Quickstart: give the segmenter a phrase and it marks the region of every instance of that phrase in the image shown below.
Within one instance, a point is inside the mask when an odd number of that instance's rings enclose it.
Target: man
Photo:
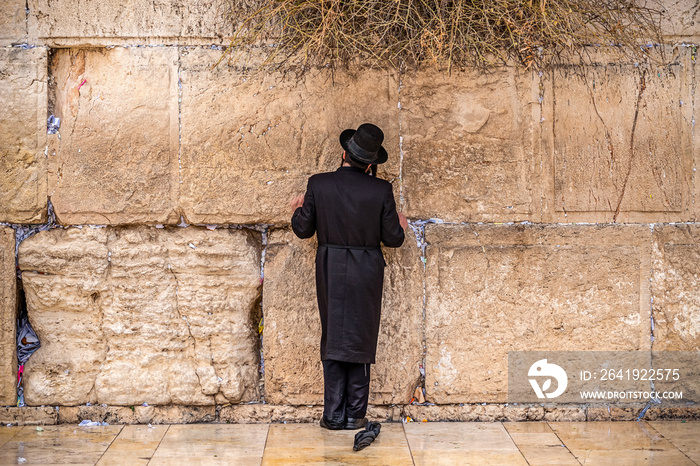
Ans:
[[[309,179],[306,193],[292,200],[292,229],[299,238],[308,238],[317,233],[318,245],[316,260],[316,289],[322,327],[321,356],[324,372],[324,413],[319,425],[329,429],[360,429],[365,427],[370,377],[369,364],[374,364],[379,327],[385,262],[380,246],[400,247],[404,240],[404,231],[408,225],[404,216],[397,212],[391,184],[368,174],[373,165],[384,163],[389,156],[382,146],[384,135],[380,128],[372,124],[365,123],[356,130],[348,129],[340,134],[340,143],[343,149],[342,165],[337,171],[313,175]]]

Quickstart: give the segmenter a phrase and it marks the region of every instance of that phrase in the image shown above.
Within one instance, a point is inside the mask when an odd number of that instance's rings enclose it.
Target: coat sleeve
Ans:
[[[297,208],[293,214],[291,222],[294,233],[301,239],[309,238],[313,236],[316,230],[316,211],[311,181],[309,180],[304,198],[304,201],[301,207]]]
[[[387,247],[398,247],[403,244],[405,236],[403,228],[401,226],[396,208],[392,187],[389,183],[385,193],[381,224],[381,240]]]

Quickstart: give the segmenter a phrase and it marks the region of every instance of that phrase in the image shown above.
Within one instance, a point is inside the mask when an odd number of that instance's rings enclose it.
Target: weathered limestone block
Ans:
[[[94,229],[85,227],[43,232],[23,242],[20,248],[20,260],[30,319],[42,342],[42,346],[29,361],[24,385],[26,404],[78,405],[87,402],[123,406],[143,404],[211,405],[217,402],[254,401],[258,396],[258,342],[255,330],[259,312],[260,278],[259,238],[247,231],[223,229],[212,231],[194,228],[161,229],[144,227]]]
[[[589,405],[586,410],[586,421],[634,421],[638,419],[639,415],[647,405],[643,403],[624,403],[622,404],[613,404],[601,406],[596,404]]]
[[[457,405],[408,405],[403,408],[403,414],[409,417],[416,422],[442,422],[446,421],[469,422],[525,421],[542,421],[546,409],[539,405],[520,404],[516,405],[492,404],[463,404]]]
[[[674,62],[665,66],[644,67],[629,63],[608,63],[606,57],[599,57],[597,64],[583,68],[558,68],[544,84],[543,111],[544,166],[546,172],[553,174],[553,186],[544,199],[545,221],[561,222],[638,222],[681,221],[690,219],[689,205],[692,191],[692,98],[689,92],[689,50],[681,49]]]
[[[265,399],[267,403],[288,404],[318,404],[323,402],[323,374],[319,348],[321,328],[316,300],[315,273],[315,239],[299,240],[291,230],[273,230],[269,235],[265,256],[263,307],[264,316],[263,353],[265,364]]]
[[[382,128],[385,134],[384,145],[390,155],[389,161],[381,167],[379,175],[385,179],[394,179],[398,191],[399,154],[397,92],[398,84],[396,77],[376,70],[360,72],[355,76],[342,73],[310,72],[300,80],[268,74],[254,77],[245,72],[222,65],[212,71],[211,67],[218,59],[220,51],[201,48],[192,48],[181,51],[182,109],[182,170],[181,203],[185,218],[192,223],[262,223],[277,224],[290,222],[288,203],[293,194],[305,192],[307,177],[317,172],[335,170],[339,166],[342,150],[338,138],[342,130],[356,127],[365,122],[373,122]]]
[[[301,406],[275,405],[258,403],[256,404],[244,404],[225,406],[219,411],[218,422],[233,423],[244,423],[248,424],[259,423],[273,423],[290,422],[307,423],[318,422],[323,412],[323,406]]]
[[[652,405],[645,415],[644,420],[677,420],[681,419],[692,420],[700,420],[700,406],[696,405],[684,405],[679,406],[667,405],[656,406]]]
[[[372,390],[369,401],[374,404],[404,404],[410,401],[415,389],[420,383],[420,368],[423,357],[423,294],[424,266],[414,233],[409,227],[403,244],[399,249],[385,248],[385,259],[388,265],[385,269],[382,315],[378,344],[376,365],[372,366]]]
[[[71,405],[97,401],[91,391],[101,363],[104,359],[108,347],[100,332],[101,310],[100,301],[107,297],[107,286],[101,278],[106,275],[108,250],[105,230],[86,229],[82,231],[76,229],[43,232],[24,241],[20,250],[20,267],[24,270],[31,270],[37,273],[23,273],[23,284],[27,301],[29,319],[43,346],[33,354],[26,365],[24,378],[25,400],[29,405],[54,404]]]
[[[51,71],[55,86],[55,114],[61,118],[60,140],[56,141],[56,151],[50,151],[49,191],[59,222],[67,224],[178,223],[178,118],[177,49],[173,47],[117,47],[112,49],[59,49],[54,54]]]
[[[22,407],[12,406],[8,407],[0,408],[0,422],[4,426],[11,424],[16,426],[33,425],[53,425],[57,424],[58,418],[58,411],[52,407],[34,407],[24,406]]]
[[[520,404],[516,405],[500,404],[463,404],[457,405],[410,405],[404,407],[404,413],[415,421],[420,422],[424,420],[428,422],[452,421],[465,422],[492,422],[543,421],[586,421],[586,406],[577,404],[562,404],[544,405]]]
[[[581,422],[586,421],[586,405],[575,404],[567,405],[550,404],[544,406],[545,412],[542,420],[548,422]]]
[[[270,235],[265,257],[265,291],[263,295],[264,325],[265,395],[267,403],[290,404],[323,404],[323,375],[319,349],[321,329],[316,300],[315,273],[315,242],[311,240],[298,240],[290,230],[273,230]],[[419,380],[419,366],[422,358],[421,335],[423,266],[414,236],[410,231],[403,246],[397,249],[384,248],[386,261],[382,315],[377,353],[377,363],[371,367],[372,374],[370,402],[376,404],[407,403]]]
[[[664,0],[664,1],[651,4],[652,8],[660,9],[662,14],[661,19],[661,28],[665,42],[672,43],[675,41],[696,44],[700,41],[700,7],[696,0]]]
[[[26,49],[6,47],[0,47],[0,101],[4,104],[0,117],[0,204],[0,222],[23,223],[40,223],[46,219],[47,168],[45,150],[46,144],[47,94],[47,53],[45,48]]]
[[[14,43],[23,43],[26,39],[27,35],[26,18],[25,7],[26,9],[26,0],[4,0],[0,4],[0,46],[6,45],[10,45]]]
[[[229,5],[225,1],[185,0],[168,1],[156,0],[145,1],[129,0],[120,2],[109,0],[29,0],[29,27],[32,38],[54,46],[131,44],[138,43],[168,44],[197,42],[218,43],[231,36],[232,28],[228,22]]]
[[[654,341],[652,346],[654,351],[700,351],[700,267],[700,228],[696,225],[662,225],[654,227],[653,234],[651,291],[653,299],[652,309],[654,322]]]
[[[16,343],[17,297],[15,267],[15,234],[13,229],[0,226],[0,353],[0,405],[16,405],[16,382],[17,366]]]
[[[647,227],[635,226],[618,227],[535,225],[428,225],[426,229],[427,252],[426,285],[426,399],[434,403],[507,402],[508,382],[507,371],[508,351],[650,350],[649,317],[649,231]]]
[[[208,406],[182,406],[178,405],[160,406],[93,406],[60,407],[57,418],[57,424],[78,424],[84,420],[104,422],[111,424],[171,424],[204,423],[216,421],[216,407],[212,405]]]
[[[534,201],[539,212],[539,199],[532,192],[533,177],[539,172],[533,172],[532,125],[532,76],[528,73],[511,68],[495,69],[488,74],[476,72],[444,74],[436,72],[421,72],[403,79],[400,95],[403,144],[403,193],[407,216],[421,218],[437,217],[448,221],[494,221],[527,220],[535,210]]]

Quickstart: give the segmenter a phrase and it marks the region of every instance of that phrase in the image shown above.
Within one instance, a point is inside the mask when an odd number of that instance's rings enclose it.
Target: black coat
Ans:
[[[385,262],[380,247],[380,242],[389,247],[400,247],[404,240],[404,232],[399,221],[391,183],[368,175],[355,167],[341,167],[337,171],[313,175],[309,179],[303,205],[294,212],[292,219],[292,229],[299,238],[308,238],[317,233],[316,278],[317,298],[322,326],[321,358],[356,363],[374,363],[379,327]]]

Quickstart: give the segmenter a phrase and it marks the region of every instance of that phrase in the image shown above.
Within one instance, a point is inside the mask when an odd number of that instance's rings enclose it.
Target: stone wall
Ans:
[[[401,249],[384,249],[387,262],[378,362],[372,369],[371,414],[382,419],[619,419],[634,418],[645,406],[600,407],[507,406],[507,352],[519,350],[700,350],[700,230],[700,148],[695,133],[696,47],[700,35],[695,2],[663,2],[674,21],[665,21],[665,62],[646,66],[596,54],[590,67],[561,66],[544,74],[508,67],[490,71],[311,71],[300,79],[274,74],[259,76],[218,61],[231,35],[225,4],[198,0],[135,2],[12,0],[0,6],[0,92],[5,110],[0,117],[0,307],[1,320],[0,401],[15,405],[15,332],[18,284],[24,289],[30,319],[43,344],[27,363],[23,391],[28,406],[60,406],[63,412],[1,413],[8,422],[72,422],[88,416],[122,422],[312,420],[322,402],[322,375],[318,345],[320,333],[313,276],[315,240],[298,240],[289,229],[289,199],[303,190],[310,174],[336,169],[340,161],[339,132],[369,120],[383,127],[390,159],[378,173],[393,184],[397,202],[413,224]],[[644,412],[656,418],[686,415],[688,411],[663,405]],[[62,119],[59,134],[46,134],[46,118],[52,114]],[[426,406],[408,405],[417,387],[425,390]]]
[[[258,353],[257,328],[260,292],[260,239],[248,231],[224,229],[211,232],[196,227],[159,230],[147,227],[113,228],[85,228],[54,229],[24,240],[20,247],[20,265],[32,324],[43,346],[32,356],[26,366],[25,399],[28,405],[58,404],[67,406],[88,403],[113,405],[156,404],[208,405],[221,403],[258,400]]]

